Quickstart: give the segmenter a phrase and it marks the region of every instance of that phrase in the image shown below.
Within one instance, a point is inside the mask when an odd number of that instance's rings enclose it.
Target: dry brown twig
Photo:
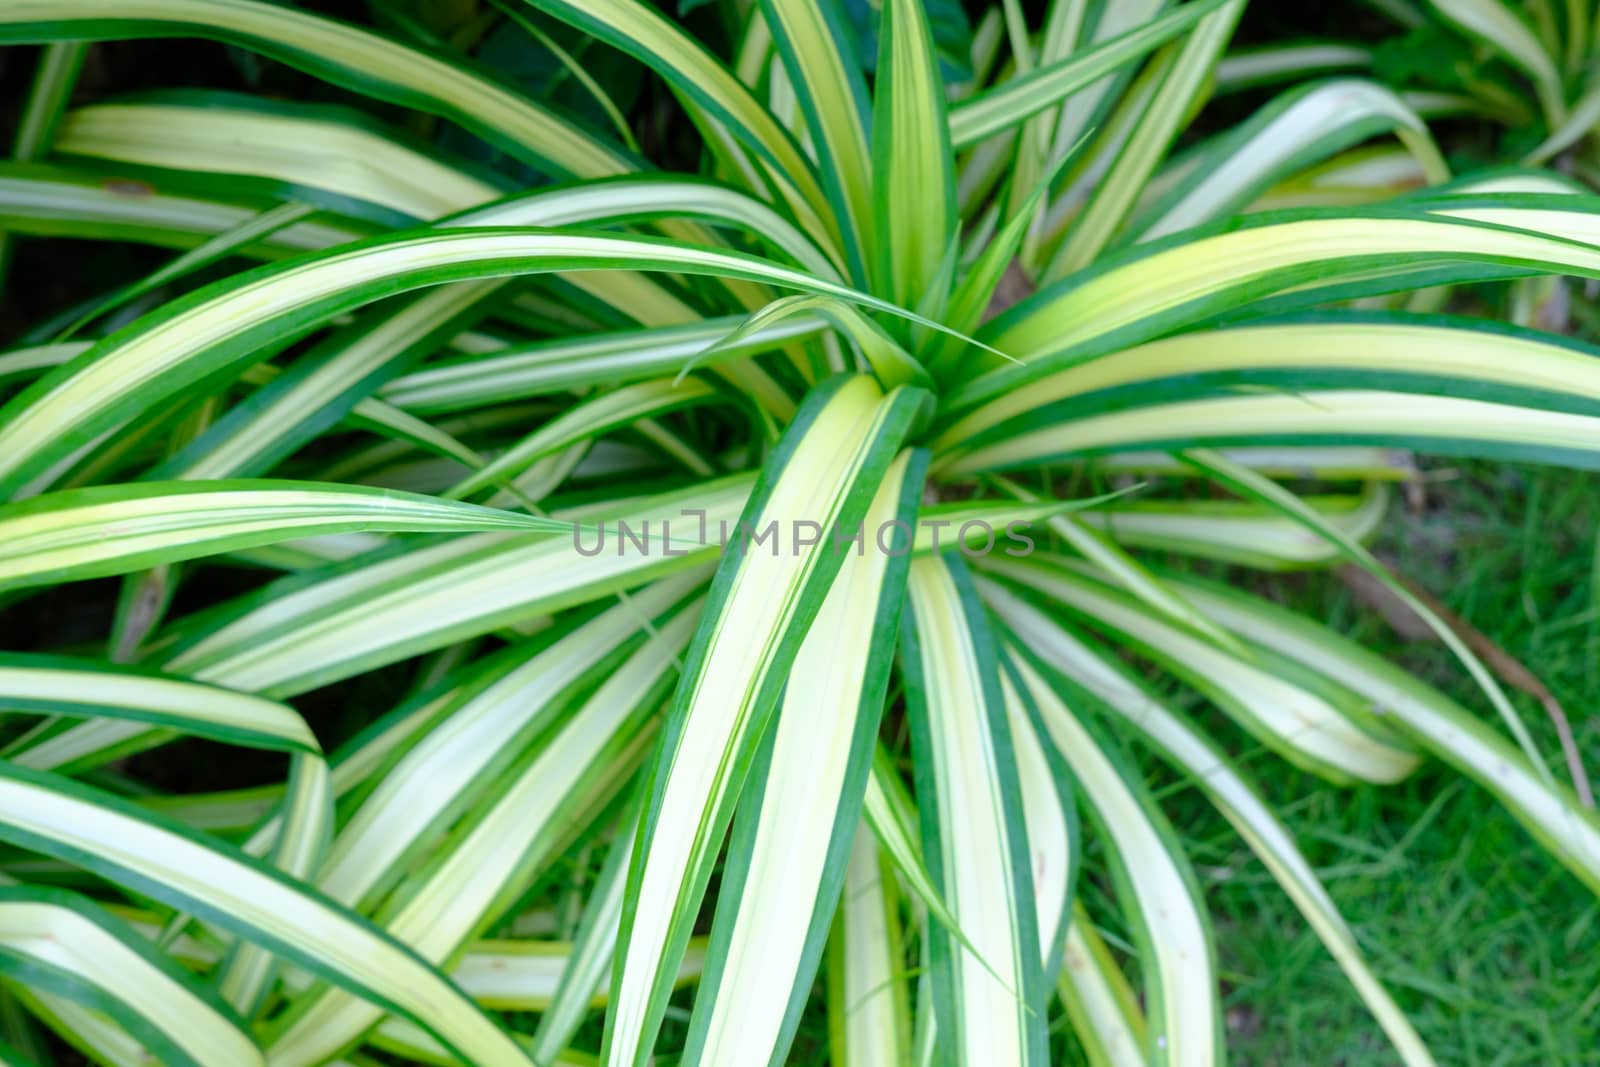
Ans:
[[[1594,795],[1566,713],[1554,694],[1529,668],[1465,619],[1453,612],[1425,588],[1390,567],[1390,573],[1461,639],[1504,683],[1535,698],[1542,706],[1555,727],[1574,787],[1582,803],[1591,809],[1595,807]],[[1437,636],[1425,621],[1376,577],[1362,568],[1347,564],[1338,569],[1339,578],[1360,599],[1379,613],[1397,634],[1407,641],[1437,641]]]

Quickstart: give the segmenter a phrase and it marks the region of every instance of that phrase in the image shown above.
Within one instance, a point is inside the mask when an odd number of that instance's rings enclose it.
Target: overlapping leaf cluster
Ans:
[[[1588,891],[1600,890],[1600,823],[1551,772],[1487,670],[1363,549],[1415,450],[1593,465],[1600,454],[1600,364],[1587,346],[1523,328],[1441,314],[1451,285],[1600,277],[1600,202],[1562,177],[1528,169],[1454,180],[1415,107],[1377,82],[1344,76],[1291,86],[1234,126],[1183,137],[1209,98],[1298,66],[1290,52],[1227,55],[1244,0],[1056,0],[1037,26],[1012,2],[985,13],[954,57],[920,1],[731,0],[716,12],[731,30],[725,54],[643,0],[534,0],[476,9],[454,44],[401,4],[369,28],[261,0],[5,0],[0,41],[44,46],[14,159],[0,166],[0,223],[14,241],[44,235],[152,243],[175,253],[159,273],[45,321],[0,360],[0,617],[21,627],[77,603],[98,621],[52,644],[21,636],[0,661],[7,744],[0,756],[0,978],[22,1008],[6,1058],[46,1060],[61,1041],[106,1064],[597,1063],[785,1063],[804,1016],[822,1015],[835,1065],[1044,1064],[1070,1043],[1096,1064],[1213,1064],[1226,1058],[1207,912],[1184,849],[1125,749],[1135,739],[1200,786],[1305,915],[1405,1064],[1433,1061],[1237,752],[1243,737],[1338,787],[1392,783],[1439,759],[1493,795]],[[1313,619],[1187,571],[1185,557],[1273,571],[1347,561],[1374,571],[1434,624],[1482,687],[1483,708],[1466,709]],[[67,105],[88,42],[168,37],[216,40],[328,82],[346,105],[176,90]],[[698,141],[698,173],[657,171],[572,43],[654,77]],[[495,23],[530,36],[613,129],[591,128],[480,71],[461,44]],[[264,751],[277,780],[209,792],[157,787],[145,773],[185,737]],[[488,170],[372,117],[425,115],[494,150]],[[1112,886],[1134,943],[1112,947],[1075,891],[1081,878]],[[1233,721],[1216,731],[1147,684],[1170,673]],[[364,725],[329,752],[330,704]]]

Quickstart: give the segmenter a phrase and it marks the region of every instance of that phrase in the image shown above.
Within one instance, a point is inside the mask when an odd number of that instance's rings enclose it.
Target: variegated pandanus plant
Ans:
[[[1190,860],[1123,745],[1135,738],[1197,784],[1295,903],[1409,1067],[1434,1062],[1237,752],[1259,745],[1337,788],[1395,782],[1437,759],[1494,796],[1586,890],[1600,889],[1600,822],[1552,772],[1486,667],[1366,549],[1409,451],[1594,465],[1600,453],[1600,365],[1593,350],[1554,335],[1436,313],[1450,284],[1600,274],[1600,202],[1536,171],[1453,183],[1425,126],[1389,89],[1350,78],[1295,86],[1240,125],[1174,145],[1208,99],[1243,0],[1057,0],[1037,27],[1013,4],[989,13],[951,62],[916,0],[857,10],[826,0],[728,0],[725,55],[643,0],[513,0],[475,15],[528,33],[618,125],[593,130],[518,92],[399,16],[375,30],[264,0],[4,0],[0,41],[45,46],[14,159],[0,168],[0,224],[14,245],[38,233],[172,248],[160,271],[45,322],[0,361],[0,577],[7,746],[0,761],[0,973],[26,1013],[9,1030],[42,1063],[64,1041],[101,1064],[592,1064],[764,1065],[786,1062],[803,1017],[824,1017],[831,1047],[807,1054],[843,1067],[1043,1065],[1079,1046],[1092,1064],[1210,1065],[1226,1058],[1211,933]],[[1367,569],[1441,633],[1483,690],[1482,708],[1466,708],[1319,622],[1177,566],[1185,556],[1266,571],[1346,562]],[[192,90],[68,104],[87,42],[151,38],[216,40],[328,83],[317,104]],[[703,168],[663,174],[639,151],[604,74],[639,63],[668,88]],[[264,750],[275,781],[184,793],[145,773],[182,737]],[[1132,939],[1111,946],[1076,892],[1085,878],[1111,889]],[[1232,720],[1202,722],[1148,683],[1163,671]],[[1404,152],[1400,171],[1361,169],[1361,144]],[[41,621],[68,609],[91,622],[56,641]],[[427,116],[404,134],[374,116]],[[467,164],[444,145],[492,146]]]
[[[1600,117],[1600,12],[1593,0],[1567,0],[1559,5],[1530,0],[1373,0],[1369,8],[1390,35],[1377,41],[1277,40],[1240,49],[1218,65],[1218,88],[1228,91],[1305,78],[1308,73],[1369,75],[1394,87],[1414,112],[1424,117],[1479,123],[1494,131],[1495,152],[1528,165],[1550,164],[1591,187],[1600,184],[1600,160],[1593,134]]]

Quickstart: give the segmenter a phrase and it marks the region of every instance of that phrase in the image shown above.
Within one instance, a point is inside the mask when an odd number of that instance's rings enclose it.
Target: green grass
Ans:
[[[1437,764],[1395,788],[1337,791],[1262,755],[1251,761],[1267,794],[1297,836],[1382,976],[1443,1065],[1600,1065],[1600,905],[1482,792]],[[1600,770],[1600,614],[1593,594],[1600,477],[1531,467],[1434,465],[1422,512],[1396,507],[1380,547],[1384,554],[1539,675],[1565,706],[1590,773]],[[1327,953],[1242,842],[1191,787],[1173,781],[1151,760],[1151,772],[1168,785],[1164,804],[1190,845],[1216,926],[1233,1062],[1240,1065],[1393,1064],[1396,1060]],[[1405,643],[1329,574],[1263,582],[1280,596],[1379,647],[1486,715],[1492,715],[1442,647]],[[1512,694],[1558,776],[1565,774],[1554,730],[1535,701]],[[1227,735],[1245,752],[1248,743],[1235,731]]]

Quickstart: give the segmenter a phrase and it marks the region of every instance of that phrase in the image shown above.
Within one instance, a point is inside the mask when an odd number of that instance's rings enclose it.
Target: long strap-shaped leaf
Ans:
[[[934,877],[928,870],[922,854],[917,810],[891,754],[880,743],[866,790],[863,813],[864,820],[885,857],[891,860],[910,893],[922,907],[948,930],[959,931],[959,925],[937,888]]]
[[[67,41],[50,45],[42,50],[27,103],[19,119],[12,148],[12,158],[22,161],[38,160],[50,151],[60,120],[75,87],[87,52],[87,43],[80,41]]]
[[[246,1067],[265,1064],[264,1056],[236,1017],[206,988],[136,932],[84,898],[63,891],[23,887],[0,887],[0,973],[19,980],[36,993],[50,992],[107,1012],[162,1062],[178,1067]]]
[[[401,310],[377,308],[300,359],[289,374],[272,383],[262,395],[233,410],[168,465],[166,474],[194,478],[260,473],[361,402],[387,377],[399,372],[486,310],[485,303],[503,285],[500,280],[437,288],[418,297]],[[689,214],[746,226],[823,278],[837,280],[837,272],[815,246],[767,206],[732,190],[697,181],[631,176],[609,181],[595,181],[509,198],[439,222],[450,228],[508,225],[558,226],[641,217]],[[580,286],[644,324],[671,323],[695,317],[690,308],[650,278],[616,271],[579,278]],[[484,484],[494,479],[480,471]]]
[[[658,617],[703,580],[703,572],[663,580],[573,628],[554,641],[514,650],[490,667],[484,682],[472,684],[437,712],[437,720],[398,760],[386,767],[376,785],[346,818],[317,884],[333,898],[357,907],[377,887],[387,888],[403,860],[431,842],[440,827],[485,794],[515,756],[526,748],[530,737],[559,713],[565,698]]]
[[[1113,237],[1196,102],[1244,9],[1244,0],[1231,0],[1205,16],[1171,58],[1149,102],[1142,108],[1137,122],[1106,174],[1100,178],[1089,200],[1075,216],[1065,241],[1045,274],[1051,280],[1089,265]]]
[[[624,786],[632,782],[656,723],[651,715],[668,691],[685,645],[698,619],[698,603],[691,603],[659,628],[573,712],[569,720],[506,778],[491,802],[467,822],[430,868],[400,888],[378,917],[386,930],[430,961],[443,962],[495,921],[528,890],[529,883],[573,832],[581,832]],[[335,989],[320,989],[298,1009],[269,1046],[272,1061],[285,1067],[305,1067],[319,1063],[380,1020],[381,1010]]]
[[[1600,418],[1510,404],[1417,393],[1354,389],[1310,390],[1295,395],[1265,394],[1185,400],[1070,421],[1052,430],[1035,430],[934,463],[936,472],[952,474],[1032,466],[1071,456],[1141,448],[1176,450],[1184,447],[1282,444],[1381,445],[1440,453],[1565,464],[1585,468],[1600,468]]]
[[[1014,389],[1081,359],[1144,341],[1215,314],[1236,311],[1242,303],[1312,284],[1327,285],[1353,278],[1363,279],[1368,291],[1381,292],[1398,284],[1383,278],[1430,268],[1430,282],[1442,283],[1461,277],[1520,275],[1528,270],[1600,276],[1600,248],[1564,236],[1583,233],[1575,228],[1558,236],[1387,209],[1360,212],[1299,211],[1253,217],[1222,232],[1202,231],[1143,246],[1040,291],[989,323],[983,338],[1024,361],[988,372],[949,398],[948,407],[962,408]],[[1526,225],[1540,220],[1505,214],[1493,221]],[[1570,208],[1593,210],[1593,204],[1581,197]],[[1583,219],[1582,210],[1569,210],[1572,220]]]
[[[521,96],[451,60],[396,43],[373,32],[292,7],[255,0],[18,0],[0,9],[0,40],[31,41],[90,38],[131,39],[171,36],[204,37],[242,45],[350,89],[441,115],[487,138],[519,158],[583,178],[618,173],[630,168],[625,155]]]
[[[574,226],[599,221],[643,221],[675,216],[696,217],[715,224],[745,229],[771,248],[783,252],[800,266],[827,280],[842,281],[836,266],[817,243],[772,206],[745,193],[706,180],[679,175],[641,174],[602,180],[588,180],[521,194],[440,221],[440,225],[452,227],[498,225]]]
[[[1192,601],[1226,626],[1360,692],[1436,756],[1483,786],[1558,859],[1593,891],[1600,892],[1600,819],[1581,805],[1570,788],[1547,780],[1498,732],[1452,699],[1352,640],[1301,615],[1255,597],[1191,579],[1175,579]]]
[[[1450,172],[1421,119],[1394,92],[1371,82],[1350,78],[1310,84],[1279,96],[1245,123],[1205,147],[1201,159],[1193,164],[1193,180],[1181,183],[1128,228],[1136,240],[1150,240],[1216,219],[1243,207],[1277,180],[1378,134],[1393,132],[1412,153],[1430,184],[1447,180]]]
[[[923,6],[913,0],[891,0],[883,8],[873,131],[873,276],[878,279],[877,289],[906,306],[920,306],[933,284],[956,232],[956,206],[944,87]]]
[[[1565,118],[1566,106],[1558,63],[1545,49],[1519,13],[1500,0],[1431,0],[1431,7],[1521,68],[1532,79],[1547,124],[1553,129]]]
[[[1289,41],[1231,49],[1217,64],[1215,72],[1215,92],[1219,95],[1314,75],[1340,73],[1370,68],[1374,61],[1373,50],[1362,45],[1313,41]]]
[[[332,779],[314,736],[298,713],[286,705],[170,676],[65,657],[0,655],[0,701],[19,709],[48,711],[89,719],[82,727],[70,727],[64,719],[49,720],[17,741],[4,755],[17,765],[68,773],[75,765],[91,766],[111,757],[121,736],[160,735],[173,731],[233,744],[288,751],[291,757],[288,781],[277,798],[276,835],[270,842],[272,863],[294,878],[308,878],[321,861],[330,833],[333,805]],[[272,958],[261,946],[240,940],[221,973],[220,986],[226,1000],[248,1012],[271,979]],[[95,726],[114,728],[96,732]]]
[[[449,227],[582,225],[615,218],[667,219],[704,215],[716,221],[748,226],[822,276],[839,279],[831,261],[789,223],[759,201],[703,181],[629,175],[610,180],[592,179],[501,200],[502,189],[454,166],[436,160],[361,125],[334,119],[318,109],[300,113],[275,101],[269,106],[248,106],[248,101],[221,106],[205,97],[197,101],[105,105],[74,114],[64,151],[163,168],[162,181],[197,182],[221,196],[238,196],[237,186],[265,183],[269,192],[280,195],[284,182],[294,195],[344,215],[357,215],[388,227],[425,221]],[[649,325],[693,319],[692,309],[654,280],[622,271],[577,277],[573,283],[624,315]],[[680,236],[715,243],[707,232],[680,223],[666,223]],[[232,147],[242,140],[253,148],[247,153]],[[245,181],[217,176],[241,175]]]
[[[1345,559],[1366,571],[1412,611],[1455,656],[1496,710],[1534,768],[1553,786],[1554,782],[1527,727],[1490,670],[1464,640],[1363,545],[1343,537],[1342,532],[1325,522],[1319,512],[1280,484],[1212,450],[1197,450],[1184,453],[1184,459],[1231,491],[1273,509],[1336,545]]]
[[[795,295],[776,300],[750,315],[740,327],[695,358],[694,367],[701,358],[714,359],[724,345],[743,345],[750,336],[757,335],[790,318],[810,319],[815,315],[826,319],[854,345],[867,365],[885,387],[904,385],[931,386],[932,382],[919,362],[913,357],[881,326],[857,307],[832,297],[809,295]],[[835,370],[843,369],[841,361],[831,360]]]
[[[91,346],[90,342],[68,341],[9,350],[0,356],[0,384],[12,378],[31,378],[48,369],[59,366],[85,351]]]
[[[1049,529],[1077,553],[1101,568],[1146,605],[1186,629],[1197,632],[1226,649],[1230,647],[1228,633],[1212,624],[1123,548],[1120,527],[1117,540],[1103,535],[1069,514],[1056,514],[1048,518]],[[1031,501],[1039,499],[1032,491],[1000,478],[996,484],[1020,500]],[[1088,518],[1094,513],[1086,510],[1083,515]]]
[[[0,163],[0,220],[13,232],[128,240],[187,249],[230,231],[278,205],[276,198],[233,195],[192,188],[180,178],[162,190],[116,183],[97,170],[56,165]],[[371,223],[341,220],[336,217],[307,219],[271,233],[239,249],[239,254],[255,259],[278,258],[288,253],[321,249],[371,234]]]
[[[770,459],[741,519],[741,537],[723,557],[666,726],[632,870],[606,1041],[606,1059],[613,1065],[642,1063],[649,1055],[678,963],[690,933],[731,811],[799,647],[848,549],[837,537],[857,533],[889,465],[928,397],[919,390],[898,389],[885,396],[868,377],[837,378],[813,391]]]
[[[835,5],[806,0],[761,0],[758,5],[806,121],[807,143],[816,153],[821,184],[827,194],[852,267],[852,275],[858,279],[867,277],[865,251],[873,209],[873,182],[869,127],[871,114],[864,80],[840,23],[843,14]]]
[[[1085,514],[1081,521],[1102,531],[1115,531],[1117,545],[1145,548],[1238,564],[1261,570],[1290,570],[1333,563],[1339,556],[1338,548],[1307,528],[1261,506],[1243,501],[1216,501],[1197,508],[1192,501],[1143,502]],[[1329,525],[1354,541],[1366,542],[1376,535],[1387,513],[1391,495],[1384,483],[1368,481],[1361,495],[1314,496],[1305,498]]]
[[[1308,476],[1313,480],[1335,482],[1368,481],[1387,483],[1405,481],[1415,476],[1415,465],[1411,457],[1378,447],[1283,447],[1266,446],[1257,448],[1229,449],[1227,455],[1271,477],[1288,478]],[[1108,473],[1173,476],[1195,476],[1195,469],[1178,455],[1155,451],[1108,454],[1097,462]]]
[[[1061,967],[1081,848],[1074,783],[1063,759],[1044,741],[1042,731],[1026,701],[1022,698],[1009,671],[1003,671],[1001,680],[1016,767],[1021,810],[1029,848],[1028,867],[1032,879],[1044,987],[1054,986]]]
[[[385,554],[354,567],[333,567],[247,598],[186,644],[170,661],[173,667],[199,677],[255,691],[298,691],[527,618],[594,600],[658,577],[695,567],[717,550],[713,542],[702,549],[694,535],[698,511],[713,530],[736,517],[749,492],[749,479],[737,477],[629,503],[604,516],[606,532],[591,546],[586,538],[482,536]],[[623,540],[619,529],[624,523],[648,545]]]
[[[387,402],[419,414],[447,413],[596,385],[616,386],[663,375],[674,375],[689,366],[703,368],[724,360],[755,354],[816,333],[828,324],[819,314],[778,319],[731,343],[725,339],[747,319],[741,316],[709,318],[688,324],[546,340],[490,353],[441,359],[390,381],[379,392]],[[44,367],[44,354],[28,357]]]
[[[452,978],[480,1004],[499,1011],[537,1011],[548,1017],[566,1001],[576,1008],[573,1025],[583,1022],[583,1012],[605,1004],[605,965],[610,959],[609,949],[580,938],[574,942],[512,939],[475,940],[451,971]],[[680,985],[696,981],[704,964],[705,939],[694,940],[679,976]],[[566,977],[575,967],[588,982],[585,993],[567,995]],[[548,1057],[541,1057],[534,1041],[534,1061],[546,1063],[559,1058],[566,1044]],[[618,889],[609,899],[620,905],[622,878],[617,878]],[[613,909],[608,913],[614,940],[617,912]],[[596,894],[606,887],[598,880],[592,884]],[[624,854],[630,849],[630,841],[623,841]],[[625,874],[626,854],[620,869]]]
[[[84,746],[83,739],[96,737],[95,726],[108,726],[111,743],[124,734],[164,735],[168,730],[258,748],[287,750],[292,754],[287,786],[283,789],[271,859],[279,869],[296,878],[308,877],[321,860],[330,832],[333,799],[329,771],[314,736],[298,713],[286,705],[177,678],[65,657],[7,655],[0,658],[0,698],[9,706],[90,718],[82,728],[72,728],[62,719],[49,720],[17,741],[5,755],[19,766],[65,771],[75,764],[93,765],[113,755],[106,744]],[[248,1014],[271,978],[273,959],[261,946],[240,940],[219,977],[222,996]]]
[[[715,552],[714,542],[698,550],[683,545],[702,521],[701,534],[732,524],[749,493],[749,480],[741,476],[637,501],[601,514],[608,529],[595,543],[561,537],[470,537],[413,548],[402,545],[358,561],[288,578],[192,624],[165,667],[212,682],[267,694],[286,695],[549,612],[589,602],[658,577],[693,569]],[[91,753],[142,742],[145,748],[160,736],[137,724],[95,722],[74,728],[58,742]],[[625,522],[644,544],[624,543],[619,529]]]
[[[1299,766],[1342,784],[1358,781],[1386,783],[1400,780],[1417,768],[1418,756],[1405,739],[1369,712],[1355,693],[1307,684],[1244,650],[1229,651],[1168,621],[1131,597],[1064,561],[1040,555],[1024,560],[985,559],[984,572],[1047,597],[1088,620],[1091,625],[1109,630],[1201,691],[1254,736]]]
[[[1134,992],[1081,903],[1076,903],[1067,929],[1063,969],[1058,989],[1063,1006],[1091,1067],[1147,1067],[1143,1052],[1147,1031],[1143,1011]]]
[[[592,882],[573,943],[532,1041],[532,1058],[540,1065],[553,1063],[577,1031],[594,999],[609,993],[609,974],[615,951],[638,816],[637,806],[632,806],[621,821],[601,869]]]
[[[1025,390],[995,398],[954,424],[937,438],[934,447],[955,449],[1025,433],[1104,410],[1111,399],[1165,403],[1228,392],[1241,385],[1280,386],[1287,391],[1345,387],[1438,393],[1590,414],[1600,413],[1600,349],[1549,335],[1471,320],[1432,315],[1340,313],[1267,321],[1164,338],[1072,365],[1038,379]]]
[[[97,104],[74,110],[65,119],[58,151],[68,156],[161,169],[225,196],[254,188],[387,226],[406,226],[471,208],[504,195],[500,187],[370,127],[325,110],[242,97],[215,98],[204,95]]]
[[[903,657],[923,844],[928,864],[964,938],[928,924],[933,1006],[939,1061],[954,1067],[994,1064],[1041,1065],[1046,1063],[1045,1000],[1028,842],[995,649],[965,566],[955,557],[923,557],[912,562],[908,588],[913,625],[904,630]]]
[[[487,303],[502,283],[490,281],[436,287],[408,301],[403,307],[376,307],[299,359],[258,393],[230,409],[211,427],[159,468],[153,476],[195,480],[259,475],[269,472],[278,462],[349,414],[371,410],[370,395],[387,377],[401,371],[487,312]]]
[[[1186,30],[1226,0],[1193,0],[1144,24],[1087,49],[1021,74],[1000,86],[966,99],[949,109],[950,135],[954,148],[966,148],[1024,121],[1031,115],[1053,105],[1141,57]]]
[[[1307,920],[1385,1030],[1403,1061],[1412,1067],[1431,1067],[1433,1060],[1415,1030],[1368,965],[1355,938],[1304,855],[1266,801],[1211,740],[1156,698],[1106,655],[1049,618],[1047,614],[997,586],[984,585],[984,599],[1004,620],[1007,627],[1040,663],[1069,677],[1143,734],[1175,765],[1189,775],[1256,853]]]
[[[0,763],[0,839],[84,866],[113,881],[207,919],[239,935],[273,948],[298,964],[416,1021],[471,1063],[518,1065],[528,1063],[516,1044],[455,987],[411,951],[359,917],[226,845],[202,840],[118,798],[61,777]]]
[[[400,234],[226,280],[153,312],[35,384],[0,410],[0,493],[10,492],[128,417],[169,398],[199,381],[217,381],[259,358],[262,350],[301,334],[340,312],[395,292],[448,281],[585,269],[662,270],[754,281],[841,298],[937,328],[934,324],[865,294],[756,257],[685,244],[580,231],[484,229]]]
[[[276,867],[292,878],[308,880],[323,861],[332,834],[334,797],[332,778],[326,763],[318,756],[296,755],[291,763],[285,787],[285,798],[278,814],[278,828],[267,857]],[[218,988],[225,999],[247,1017],[254,1017],[271,987],[278,961],[265,946],[240,940],[218,974]]]
[[[576,404],[497,456],[491,463],[450,488],[444,495],[452,499],[465,499],[493,485],[516,477],[536,462],[579,441],[590,439],[638,422],[684,408],[711,403],[720,398],[717,391],[701,380],[690,378],[679,381],[660,379],[624,386]]]
[[[149,483],[67,490],[0,507],[0,590],[124,573],[148,566],[298,538],[348,531],[440,532],[537,531],[570,538],[573,524],[413,494],[351,486],[275,480],[240,479],[205,483]]]
[[[569,22],[624,51],[652,68],[691,105],[691,114],[702,114],[756,155],[762,166],[762,176],[778,188],[786,203],[813,239],[843,254],[846,245],[812,165],[786,130],[726,66],[688,33],[652,7],[634,0],[528,0],[532,5]],[[707,131],[715,142],[718,130]]]
[[[168,729],[142,732],[159,737],[176,730],[206,734],[206,729],[229,724],[228,713],[239,713],[237,695],[189,682],[175,692],[170,678],[163,690],[152,685],[153,678],[134,676],[130,667],[116,670],[126,681],[123,693],[99,706],[86,705],[84,710],[101,721],[36,742],[11,757],[19,764],[62,771],[75,762],[90,766],[111,758],[116,747],[103,744],[78,745],[100,725],[125,728],[144,722],[166,723]],[[272,862],[292,878],[307,878],[320,862],[331,832],[333,795],[328,768],[310,733],[291,708],[257,700],[270,713],[285,719],[310,741],[310,747],[293,751],[273,839],[244,846],[252,856],[270,852]],[[273,976],[274,957],[259,945],[238,939],[216,979],[224,998],[249,1018]],[[149,588],[166,586],[173,570],[165,564],[126,581],[112,640],[120,650],[124,639],[116,633],[124,624],[123,605],[136,605]],[[156,703],[166,717],[152,717],[139,699]],[[220,739],[249,744],[257,740],[246,733]],[[171,935],[176,936],[190,919],[179,915]],[[89,677],[85,689],[105,693],[105,687],[95,685]]]
[[[777,715],[745,787],[722,879],[709,957],[691,1020],[685,1064],[772,1067],[785,1062],[831,923],[872,762],[904,596],[910,525],[920,498],[926,454],[903,452],[885,475],[864,518],[869,531],[904,523],[900,544],[853,553],[842,565],[795,658]]]
[[[120,718],[174,728],[188,734],[221,742],[292,752],[321,755],[317,740],[303,718],[287,704],[155,672],[106,665],[101,661],[62,656],[0,653],[0,705],[10,710],[46,712],[71,715],[113,714]],[[42,759],[38,745],[30,745],[22,756],[8,749],[9,757],[32,767],[57,768],[59,762]]]
[[[46,45],[40,55],[32,86],[17,123],[11,154],[17,161],[31,161],[44,157],[51,149],[60,120],[76,85],[88,50],[87,41],[65,41]],[[4,277],[10,258],[10,238],[0,231],[0,278]]]
[[[329,780],[335,797],[343,799],[382,771],[415,737],[449,701],[457,695],[467,682],[451,679],[432,687],[373,723],[345,745],[333,758]],[[154,796],[137,798],[142,807],[161,812],[193,829],[225,834],[255,831],[245,850],[252,853],[271,844],[278,831],[278,821],[272,814],[286,792],[281,784],[212,793]]]
[[[1115,758],[1024,656],[1014,654],[1010,659],[1022,691],[1036,708],[1044,731],[1070,767],[1111,856],[1112,868],[1139,942],[1151,1032],[1145,1051],[1149,1063],[1161,1067],[1208,1067],[1221,1062],[1220,1004],[1209,935],[1197,888],[1172,829],[1157,809],[1136,772]]]
[[[67,336],[97,318],[103,317],[143,296],[179,281],[213,264],[226,259],[315,213],[315,206],[291,200],[250,217],[238,226],[217,235],[165,263],[162,267],[92,303],[61,336]]]
[[[823,278],[840,280],[832,261],[808,238],[768,205],[736,191],[693,178],[633,175],[588,180],[502,199],[502,189],[359,124],[330,117],[324,110],[292,110],[277,102],[253,106],[248,98],[221,105],[202,99],[101,105],[73,113],[63,152],[162,168],[180,182],[199,182],[220,196],[238,196],[238,186],[262,181],[273,194],[286,182],[294,195],[345,215],[357,215],[391,227],[429,220],[448,227],[583,225],[608,220],[698,217],[748,228]],[[692,310],[653,280],[616,273],[575,279],[575,283],[621,313],[650,325],[692,319]],[[677,236],[714,241],[699,229],[676,224]],[[219,179],[218,175],[242,175],[246,181]],[[241,140],[252,147],[247,153],[233,147]]]
[[[910,1067],[912,1054],[910,1007],[902,957],[900,916],[892,875],[870,826],[863,822],[856,829],[838,913],[828,950],[828,999],[832,1062],[838,1067]]]
[[[1047,147],[1059,155],[1093,135],[1101,124],[1107,127],[1089,158],[1084,160],[1085,171],[1077,175],[1064,198],[1081,203],[1081,188],[1090,174],[1103,174],[1113,155],[1127,137],[1131,125],[1151,99],[1150,81],[1166,67],[1172,48],[1166,48],[1141,70],[1129,70],[1107,75],[1064,100],[1052,122],[1053,132]],[[1121,0],[1117,4],[1103,6],[1091,20],[1084,11],[1084,24],[1079,31],[1086,45],[1102,46],[1147,30],[1181,12],[1204,17],[1218,6],[1191,3],[1172,12],[1170,0]],[[1063,26],[1051,33],[1058,19],[1052,12],[1041,51],[1047,55],[1062,48],[1068,27]]]

